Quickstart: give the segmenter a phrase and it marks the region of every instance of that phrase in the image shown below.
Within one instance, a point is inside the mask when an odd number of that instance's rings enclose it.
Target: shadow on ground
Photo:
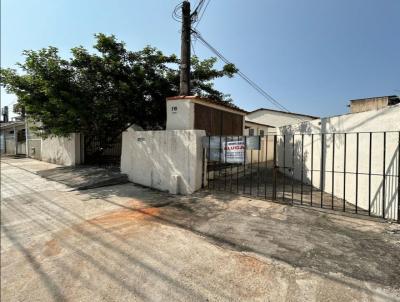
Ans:
[[[129,181],[126,175],[119,172],[118,169],[106,169],[97,167],[83,166],[76,166],[74,167],[64,166],[52,169],[40,171],[37,172],[38,175],[47,179],[61,183],[78,190],[84,190],[94,188],[114,185],[126,183]]]

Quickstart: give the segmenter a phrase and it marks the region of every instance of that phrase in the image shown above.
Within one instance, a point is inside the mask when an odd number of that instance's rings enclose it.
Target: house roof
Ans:
[[[0,128],[5,128],[17,126],[24,126],[25,124],[25,122],[23,121],[14,121],[10,122],[3,122],[0,124]]]
[[[245,123],[249,123],[251,124],[263,126],[272,128],[276,128],[277,127],[261,123],[251,121],[247,120],[245,120]]]
[[[212,104],[217,105],[228,108],[232,110],[233,110],[247,114],[248,112],[240,108],[232,103],[224,101],[208,99],[207,98],[203,98],[199,96],[176,96],[172,97],[167,97],[167,100],[172,100],[189,99],[196,100]]]
[[[309,115],[303,114],[291,112],[289,112],[277,110],[266,108],[259,108],[253,111],[247,113],[250,114],[251,114],[256,112],[266,110],[264,111],[276,112],[285,114],[301,116],[308,117],[313,119],[317,119],[320,117]]]

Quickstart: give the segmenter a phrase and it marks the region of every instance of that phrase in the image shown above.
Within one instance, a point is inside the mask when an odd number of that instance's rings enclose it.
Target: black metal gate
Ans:
[[[100,139],[95,136],[84,136],[84,164],[97,166],[105,168],[119,168],[120,166],[122,143],[122,135],[114,139]]]
[[[203,186],[210,190],[224,191],[297,205],[323,208],[368,216],[400,221],[400,132],[373,132],[306,134],[288,134],[247,137],[241,136],[221,136],[205,137],[203,143],[207,160],[207,169]]]

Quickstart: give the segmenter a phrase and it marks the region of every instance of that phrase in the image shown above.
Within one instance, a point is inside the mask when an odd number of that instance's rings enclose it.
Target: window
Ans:
[[[249,131],[249,136],[254,136],[254,129],[250,128]]]
[[[260,130],[259,133],[260,136],[264,136],[264,130]]]

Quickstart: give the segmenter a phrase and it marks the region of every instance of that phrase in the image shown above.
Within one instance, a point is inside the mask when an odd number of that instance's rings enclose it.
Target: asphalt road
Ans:
[[[40,170],[51,169],[55,166],[28,159],[1,159],[1,301],[400,301],[400,228],[396,225],[365,220],[245,198],[232,195],[218,195],[202,192],[189,197],[169,195],[130,184],[126,184],[82,191],[72,191],[65,185],[42,178],[34,173]]]

